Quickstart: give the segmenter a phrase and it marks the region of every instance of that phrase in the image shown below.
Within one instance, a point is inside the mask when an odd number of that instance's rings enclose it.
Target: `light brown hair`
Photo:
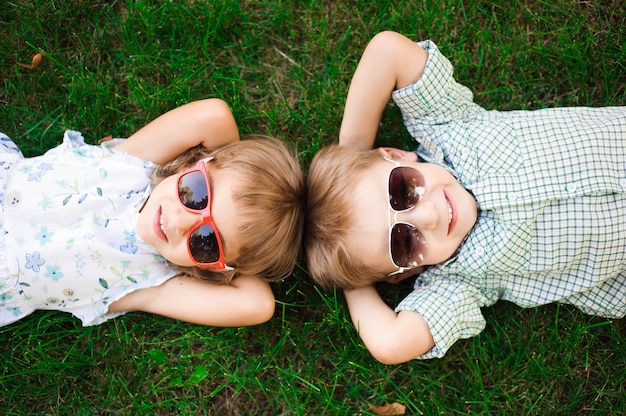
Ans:
[[[210,150],[199,146],[191,149],[173,161],[156,169],[154,175],[155,183],[194,165],[199,159],[209,156],[215,157],[210,163],[217,169],[231,170],[237,172],[243,179],[233,192],[239,211],[238,229],[240,245],[239,255],[234,266],[236,271],[226,271],[220,272],[210,268],[191,267],[187,268],[179,267],[185,274],[218,283],[228,283],[237,275],[256,275],[268,281],[275,281],[287,276],[292,272],[301,249],[305,193],[305,179],[294,152],[284,143],[277,139],[265,136],[249,135],[242,140],[216,149]]]
[[[348,236],[354,226],[354,213],[358,211],[358,207],[354,206],[354,189],[364,171],[382,158],[378,150],[358,151],[336,145],[331,145],[319,150],[310,165],[307,182],[307,204],[303,242],[308,270],[317,284],[324,288],[336,287],[349,289],[364,286],[383,280],[386,276],[356,258],[354,251],[348,244]]]

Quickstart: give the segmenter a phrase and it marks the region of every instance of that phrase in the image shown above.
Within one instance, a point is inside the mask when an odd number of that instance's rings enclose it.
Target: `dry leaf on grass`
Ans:
[[[17,64],[21,67],[29,69],[33,69],[37,67],[41,62],[43,58],[43,54],[40,52],[35,54],[34,54],[32,58],[31,64],[19,63]]]
[[[407,407],[403,405],[396,402],[393,403],[380,406],[374,406],[368,403],[367,403],[369,407],[372,411],[378,415],[404,415]]]

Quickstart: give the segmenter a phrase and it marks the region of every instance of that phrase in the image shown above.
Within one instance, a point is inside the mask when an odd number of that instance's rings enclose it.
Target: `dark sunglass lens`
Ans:
[[[204,174],[200,171],[191,171],[181,176],[178,183],[178,190],[181,203],[188,208],[195,210],[202,210],[206,208],[208,204],[208,197],[207,180]]]
[[[216,234],[213,228],[209,225],[205,224],[194,230],[189,237],[189,247],[191,255],[196,262],[203,263],[212,263],[218,261],[220,256],[220,252]]]
[[[389,185],[388,189],[389,193],[390,204],[393,209],[397,211],[401,211],[409,209],[415,206],[419,201],[424,193],[424,189],[425,182],[422,173],[415,168],[401,166],[393,169],[390,174],[389,179]]]
[[[401,223],[397,223],[392,228],[390,237],[391,251],[392,258],[396,265],[400,267],[416,267],[423,263],[427,250],[427,243],[422,233],[413,226],[408,224]]]

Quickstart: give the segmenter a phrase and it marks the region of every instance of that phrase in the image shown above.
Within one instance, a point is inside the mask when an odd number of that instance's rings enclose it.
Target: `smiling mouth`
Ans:
[[[168,239],[165,233],[165,230],[161,207],[160,206],[155,216],[154,225],[155,231],[157,235],[158,236],[166,242],[168,242]]]
[[[457,222],[458,218],[456,207],[453,201],[448,194],[444,191],[445,200],[446,200],[447,209],[448,217],[447,216],[448,222],[448,235],[451,234]]]

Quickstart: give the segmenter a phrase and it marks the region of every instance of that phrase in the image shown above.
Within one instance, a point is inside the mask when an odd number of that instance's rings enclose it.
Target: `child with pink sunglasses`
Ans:
[[[266,322],[274,313],[274,298],[269,283],[289,275],[293,269],[300,246],[303,212],[304,178],[296,158],[285,144],[274,138],[252,137],[240,141],[237,125],[227,104],[217,98],[194,102],[172,110],[153,121],[125,140],[109,140],[100,145],[87,145],[79,132],[66,131],[62,144],[38,157],[24,158],[16,145],[5,135],[0,133],[0,200],[3,206],[0,221],[0,325],[8,325],[39,309],[56,310],[72,313],[86,325],[94,325],[130,311],[144,311],[198,324],[221,326],[244,326]]]
[[[457,340],[479,334],[487,324],[480,309],[503,299],[526,308],[556,302],[574,305],[586,313],[615,319],[626,316],[626,107],[588,107],[550,108],[534,111],[490,111],[473,102],[473,93],[454,79],[452,65],[432,41],[415,42],[395,32],[381,32],[371,40],[360,59],[348,92],[338,143],[318,151],[309,169],[304,243],[309,271],[320,286],[343,288],[352,320],[367,349],[381,362],[389,364],[443,356]],[[405,127],[417,143],[416,151],[373,147],[383,110],[391,98],[399,106]],[[374,287],[379,282],[395,283],[412,276],[416,278],[413,288],[397,306],[389,307]]]

